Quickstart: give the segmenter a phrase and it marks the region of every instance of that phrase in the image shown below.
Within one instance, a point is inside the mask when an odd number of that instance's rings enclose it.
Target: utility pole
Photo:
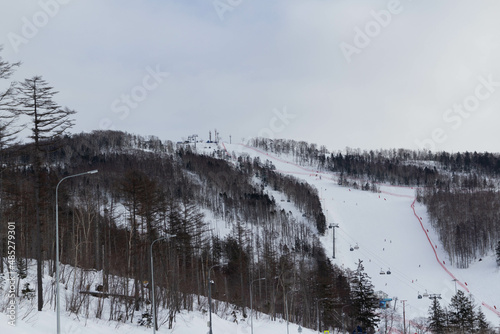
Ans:
[[[351,305],[347,304],[343,306],[342,309],[342,333],[345,334],[345,326],[344,317],[345,311],[344,313],[344,308],[349,306]]]
[[[455,295],[457,292],[457,281],[459,281],[455,278],[451,281],[454,281],[455,285]]]
[[[155,298],[155,293],[154,272],[153,251],[153,247],[155,243],[161,240],[169,239],[176,236],[177,235],[166,235],[164,236],[154,240],[150,245],[151,277],[151,293],[152,307],[153,329],[153,333],[155,334],[157,329],[156,309]]]
[[[406,328],[405,313],[405,302],[408,300],[401,300],[401,301],[403,304],[403,325],[404,329],[403,334],[406,334]]]
[[[320,325],[319,308],[319,302],[323,300],[327,300],[330,298],[321,298],[316,300],[316,304],[317,320],[317,328],[318,334],[320,334]]]
[[[253,296],[252,289],[252,284],[257,281],[263,280],[267,279],[264,277],[262,278],[254,279],[250,284],[250,309],[251,327],[251,334],[253,334],[253,299],[252,294]]]
[[[335,258],[335,228],[339,228],[339,225],[337,224],[331,224],[330,223],[329,228],[332,229],[333,235],[333,242],[332,246],[333,250],[332,252],[333,254],[332,256],[334,260]]]
[[[55,257],[56,255],[56,273],[55,277],[56,291],[56,323],[57,329],[56,327],[57,334],[61,333],[60,332],[60,295],[60,271],[59,266],[60,268],[59,251],[59,232],[58,209],[58,189],[61,182],[67,179],[88,174],[93,174],[98,173],[98,170],[92,170],[85,172],[67,176],[62,178],[56,185],[55,196],[56,203],[55,208],[56,223],[55,226],[56,252]]]
[[[211,276],[211,272],[213,268],[221,266],[225,266],[229,263],[221,263],[213,265],[209,268],[208,275],[208,280],[209,304],[209,330],[208,334],[213,334],[212,329],[212,310],[211,291],[211,287],[212,283]]]

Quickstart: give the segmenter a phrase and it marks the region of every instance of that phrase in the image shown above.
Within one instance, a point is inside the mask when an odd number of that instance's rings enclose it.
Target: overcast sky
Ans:
[[[59,93],[54,100],[60,104],[76,110],[76,124],[72,132],[87,132],[98,129],[113,129],[178,141],[195,134],[206,140],[209,130],[217,129],[224,140],[238,142],[245,138],[261,136],[302,140],[323,145],[332,150],[348,147],[366,149],[402,147],[411,149],[430,148],[437,151],[499,151],[500,99],[500,2],[493,0],[464,1],[454,0],[356,0],[151,0],[147,1],[117,0],[2,0],[0,7],[0,43],[4,49],[0,56],[9,61],[23,61],[13,79],[20,80],[41,74]]]

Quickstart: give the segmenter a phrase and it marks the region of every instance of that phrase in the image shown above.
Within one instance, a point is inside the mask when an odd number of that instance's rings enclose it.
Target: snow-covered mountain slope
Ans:
[[[500,276],[493,254],[473,263],[469,269],[458,269],[450,262],[429,222],[425,207],[415,202],[415,189],[410,188],[379,185],[381,192],[375,193],[338,186],[336,174],[321,172],[310,167],[299,166],[285,156],[278,157],[244,145],[224,143],[220,145],[213,144],[199,145],[197,151],[209,154],[215,151],[225,150],[228,156],[248,155],[252,157],[259,157],[261,161],[270,160],[281,173],[294,176],[316,187],[320,195],[322,206],[327,217],[327,224],[339,224],[335,231],[335,257],[332,262],[342,267],[354,269],[358,260],[362,260],[366,271],[371,277],[376,290],[384,292],[391,298],[398,314],[402,316],[403,299],[406,307],[406,320],[426,317],[431,301],[426,294],[441,294],[441,306],[448,305],[457,288],[472,294],[476,304],[481,306],[489,321],[495,326],[499,325],[500,291],[497,283]],[[19,309],[16,328],[9,326],[5,314],[0,314],[0,333],[46,333],[55,331],[55,312],[47,306],[43,312],[37,312],[26,303]],[[147,333],[151,330],[139,326],[92,318],[85,319],[63,313],[63,333],[109,333],[119,331],[125,333]],[[183,312],[179,315],[172,331],[163,326],[157,333],[207,333],[208,312]],[[230,318],[223,319],[213,314],[214,333],[250,333],[249,323],[238,316],[238,323],[232,322]],[[267,316],[262,316],[254,322],[254,333],[286,333],[286,321],[270,321]],[[229,233],[231,226],[208,210],[202,210],[216,235],[223,236]],[[294,216],[300,217],[300,212],[279,193],[267,187],[266,191],[277,200],[277,204],[287,211],[293,211]],[[329,229],[321,240],[330,259],[333,254],[333,230]],[[290,323],[290,333],[297,333],[298,326]],[[304,328],[303,334],[315,332]],[[419,300],[418,295],[424,296]]]
[[[334,174],[296,165],[285,157],[279,157],[245,145],[223,143],[228,153],[247,154],[253,157],[259,157],[261,161],[270,160],[279,172],[295,176],[315,186],[321,195],[323,208],[329,224],[338,224],[335,233],[335,258],[333,262],[340,266],[354,269],[358,259],[362,260],[366,271],[371,277],[376,290],[386,292],[389,298],[398,298],[396,306],[402,314],[402,305],[401,301],[405,300],[407,319],[427,316],[431,301],[426,294],[439,294],[442,298],[441,305],[447,306],[455,292],[455,287],[471,294],[476,304],[481,306],[489,321],[496,326],[500,320],[500,288],[498,284],[500,273],[493,254],[477,261],[467,269],[458,269],[450,262],[429,222],[424,205],[415,202],[415,189],[409,188],[380,185],[381,193],[376,193],[346,188],[338,185]],[[327,234],[321,238],[327,253],[333,255],[333,233],[330,228]]]

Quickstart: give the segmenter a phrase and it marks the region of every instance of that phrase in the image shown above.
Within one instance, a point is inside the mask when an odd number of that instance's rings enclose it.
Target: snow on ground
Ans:
[[[151,333],[152,329],[136,324],[143,310],[135,312],[133,322],[108,321],[110,313],[108,297],[104,301],[101,320],[95,317],[99,298],[89,296],[84,299],[80,299],[83,314],[88,303],[88,319],[83,315],[77,316],[66,311],[66,303],[70,302],[73,290],[78,291],[78,287],[73,288],[74,282],[78,286],[82,270],[65,265],[61,269],[61,276],[67,284],[61,284],[61,333],[82,334],[87,333],[104,334],[120,332],[121,334],[136,333]],[[13,320],[7,316],[8,311],[0,312],[0,333],[16,334],[18,333],[43,334],[56,332],[56,313],[54,307],[50,307],[49,301],[55,297],[53,278],[46,273],[43,280],[45,304],[43,311],[38,312],[36,308],[37,304],[36,297],[30,300],[26,299],[16,300],[15,326],[8,324]],[[189,312],[184,310],[177,314],[172,330],[167,328],[168,311],[160,308],[158,315],[158,322],[161,326],[156,333],[189,334],[197,333],[204,334],[208,332],[208,325],[209,315],[207,311],[208,304],[206,298],[200,298],[202,307],[194,306],[195,311]],[[250,320],[244,318],[239,310],[233,314],[231,305],[226,308],[223,302],[214,302],[214,311],[212,315],[213,329],[213,334],[244,334],[251,333]],[[254,334],[271,334],[287,332],[287,325],[285,320],[271,321],[268,315],[254,312]],[[96,291],[92,288],[102,281],[101,272],[84,270],[85,276],[85,283],[89,285],[91,291]],[[28,266],[28,277],[21,281],[21,286],[29,282],[32,288],[36,283],[36,267],[33,260]],[[0,309],[4,309],[9,303],[8,295],[9,285],[4,281],[0,286]],[[289,323],[289,333],[298,333],[298,324]],[[313,330],[303,328],[302,334],[314,334]],[[129,287],[132,288],[132,280]],[[197,311],[201,308],[205,311]]]
[[[381,193],[367,192],[338,186],[335,175],[296,165],[285,157],[278,157],[243,145],[233,144],[224,144],[226,151],[271,160],[280,172],[303,179],[316,187],[320,193],[328,224],[333,223],[340,225],[335,231],[335,263],[346,268],[355,269],[358,259],[362,259],[366,271],[371,277],[376,290],[382,290],[390,297],[397,297],[396,310],[402,315],[402,300],[406,300],[406,319],[426,317],[431,300],[427,298],[418,299],[419,294],[442,294],[441,305],[447,306],[455,292],[454,276],[457,280],[456,289],[469,290],[478,306],[483,304],[483,311],[493,326],[498,326],[500,319],[494,307],[500,308],[500,288],[498,284],[500,273],[493,254],[471,265],[469,269],[458,269],[452,265],[442,248],[437,235],[430,225],[424,206],[415,202],[415,214],[412,207],[415,189],[380,185]],[[46,306],[43,312],[37,312],[25,302],[19,307],[16,327],[9,326],[6,313],[0,313],[0,333],[28,333],[32,334],[55,332],[57,314]],[[61,317],[62,333],[91,333],[104,334],[118,332],[125,333],[148,333],[153,330],[131,324],[125,324],[92,318],[87,320],[63,312]],[[163,325],[157,333],[173,333],[180,334],[207,333],[208,314],[195,311],[179,313],[173,329],[169,330]],[[251,333],[248,321],[231,322],[213,314],[213,333]],[[270,321],[265,315],[254,320],[254,334],[287,333],[286,322]],[[228,233],[229,229],[224,222],[215,218],[208,212],[204,212],[208,220],[212,222],[215,232],[222,236]],[[321,238],[328,255],[333,253],[333,233],[331,229]],[[211,143],[202,148],[213,152],[218,147]],[[297,333],[298,325],[289,324],[289,333]],[[285,208],[288,203],[280,201],[280,194],[272,194]],[[316,333],[309,329],[302,329],[304,334]],[[391,274],[379,274],[390,270]]]
[[[335,258],[333,262],[342,267],[355,269],[358,259],[362,260],[366,271],[372,279],[376,291],[382,290],[391,298],[397,298],[396,308],[402,313],[402,305],[400,301],[405,300],[407,319],[427,316],[431,300],[426,297],[419,299],[418,295],[441,294],[441,306],[447,306],[455,292],[455,287],[471,293],[477,305],[482,305],[483,311],[490,322],[496,327],[500,322],[500,288],[498,284],[500,273],[493,254],[471,265],[469,269],[459,269],[453,266],[440,244],[437,234],[430,225],[425,206],[415,202],[415,213],[412,207],[415,197],[415,189],[406,187],[380,185],[380,193],[351,189],[337,185],[336,178],[333,174],[294,164],[292,159],[283,156],[277,157],[272,154],[245,145],[224,143],[226,151],[258,157],[263,161],[267,159],[273,162],[279,172],[303,179],[318,189],[327,220],[327,224],[337,223],[335,245]],[[328,254],[333,255],[333,233],[331,229],[321,239]]]
[[[119,332],[120,334],[143,333],[152,333],[152,328],[140,327],[134,324],[126,324],[95,319],[87,321],[62,314],[61,319],[61,333],[82,334],[90,333],[95,334],[106,334]],[[43,334],[56,332],[56,313],[51,310],[39,312],[38,314],[27,321],[23,320],[18,320],[15,327],[7,324],[8,320],[5,314],[0,314],[0,333],[17,334]],[[159,328],[157,334],[205,334],[209,332],[207,326],[208,316],[195,311],[191,312],[184,311],[177,315],[177,320],[171,331],[164,326]],[[213,334],[247,334],[251,333],[250,323],[241,320],[237,323],[219,318],[216,314],[212,315],[213,326],[212,330]],[[254,334],[266,334],[287,333],[287,328],[286,321],[271,321],[266,318],[262,317],[258,319],[254,319]],[[292,334],[298,333],[298,325],[291,323],[289,325],[289,332]],[[306,328],[302,328],[302,334],[313,334],[318,332]]]
[[[205,209],[198,210],[204,215],[204,221],[206,221],[212,234],[217,236],[222,239],[229,235],[232,231],[232,227],[227,221],[220,217],[216,217],[216,216],[211,210]]]

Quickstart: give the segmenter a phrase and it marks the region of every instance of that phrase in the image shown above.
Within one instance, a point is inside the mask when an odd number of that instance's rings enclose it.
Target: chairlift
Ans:
[[[423,297],[427,297],[426,298],[430,295],[427,293],[427,289],[424,294],[423,292]]]
[[[350,251],[354,251],[354,249],[351,245],[350,247]]]
[[[422,295],[418,292],[418,299],[422,299]]]
[[[384,275],[387,273],[384,271],[383,270],[381,267],[380,275]]]
[[[388,275],[392,274],[391,273],[390,268],[389,268],[386,273]]]
[[[354,247],[355,250],[358,250],[359,248],[358,244],[357,243]]]

